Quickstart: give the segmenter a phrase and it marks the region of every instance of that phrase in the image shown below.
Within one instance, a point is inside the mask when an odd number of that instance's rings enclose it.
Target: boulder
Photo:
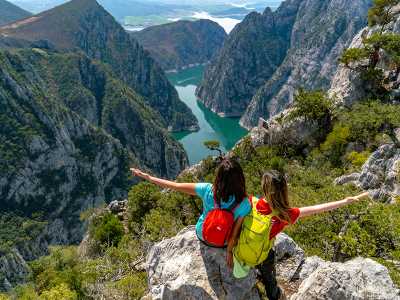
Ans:
[[[390,201],[395,201],[400,195],[400,149],[393,144],[388,144],[382,146],[372,154],[365,164],[364,164],[360,173],[355,173],[337,178],[334,183],[342,185],[350,183],[370,192],[371,197],[377,200]]]
[[[154,300],[159,299],[183,300],[192,299],[237,299],[256,300],[260,299],[258,293],[255,289],[256,277],[255,272],[251,272],[247,278],[240,280],[233,278],[231,270],[228,269],[225,258],[225,250],[208,247],[199,241],[196,235],[194,225],[183,230],[176,236],[170,239],[165,240],[155,245],[151,250],[147,259],[147,268],[149,288],[149,297]]]
[[[389,275],[388,271],[385,267],[370,259],[358,258],[352,260],[345,263],[333,263],[321,261],[318,259],[313,258],[305,262],[303,269],[308,271],[304,273],[310,273],[306,279],[301,284],[297,293],[290,298],[292,300],[309,300],[318,299],[341,300],[347,299],[356,300],[374,299],[379,300],[400,300],[400,292],[394,285]]]

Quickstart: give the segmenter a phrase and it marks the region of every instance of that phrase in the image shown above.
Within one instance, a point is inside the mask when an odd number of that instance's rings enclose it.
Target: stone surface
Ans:
[[[208,63],[213,56],[221,47],[227,35],[223,28],[216,23],[209,20],[187,21],[183,20],[166,24],[149,27],[141,31],[129,33],[145,48],[164,70],[169,71],[175,71],[189,66]]]
[[[251,273],[250,277],[244,280],[234,280],[226,266],[225,257],[225,250],[210,248],[199,242],[195,234],[195,230],[192,226],[183,230],[176,236],[158,243],[151,249],[147,259],[147,268],[149,284],[149,294],[142,299],[260,299],[253,287],[255,283],[255,273]],[[385,267],[369,259],[359,258],[343,263],[334,263],[325,261],[318,257],[305,257],[304,252],[291,238],[284,234],[279,234],[276,240],[275,247],[277,263],[277,276],[279,283],[284,289],[287,296],[292,300],[316,299],[337,300],[362,300],[366,299],[399,300],[400,292],[393,283]]]
[[[242,300],[260,299],[254,288],[255,282],[255,274],[253,271],[250,276],[243,280],[236,280],[232,277],[231,272],[227,267],[225,259],[225,250],[207,247],[198,240],[196,236],[194,227],[188,227],[182,231],[175,237],[161,242],[155,245],[151,250],[147,259],[147,267],[150,295],[152,299],[178,299],[235,299]]]
[[[367,299],[388,300],[396,300],[400,299],[400,291],[396,289],[390,277],[387,269],[383,266],[370,259],[357,258],[345,263],[334,263],[314,261],[318,266],[301,284],[297,293],[290,298],[292,300],[315,300],[319,299],[340,300],[363,300]],[[310,268],[310,262],[307,267]]]
[[[400,149],[396,147],[392,144],[381,146],[378,150],[374,152],[363,166],[361,172],[343,176],[336,179],[335,184],[353,184],[360,187],[364,190],[368,190],[374,199],[382,201],[395,201],[400,195]]]
[[[291,148],[299,150],[299,151],[311,149],[316,146],[324,137],[327,129],[329,129],[328,120],[325,122],[328,124],[319,124],[315,121],[311,121],[301,118],[290,119],[289,114],[291,110],[287,109],[262,124],[262,126],[254,127],[250,132],[250,137],[254,147],[265,145],[278,146],[284,148]]]

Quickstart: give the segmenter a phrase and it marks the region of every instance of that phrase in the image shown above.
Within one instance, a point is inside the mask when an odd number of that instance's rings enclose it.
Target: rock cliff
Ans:
[[[163,127],[163,122],[158,114],[145,104],[144,100],[110,71],[106,65],[93,61],[83,54],[60,53],[38,48],[7,51],[0,50],[0,121],[2,125],[0,132],[0,167],[2,171],[0,182],[0,212],[13,212],[27,218],[38,213],[46,224],[40,231],[39,238],[28,237],[24,242],[2,240],[2,244],[12,242],[12,251],[1,258],[0,269],[7,271],[5,276],[7,280],[3,288],[20,281],[20,277],[9,278],[8,264],[16,265],[22,259],[31,260],[47,253],[47,245],[79,243],[85,230],[80,218],[80,213],[114,199],[125,197],[129,186],[132,182],[129,178],[129,165],[134,163],[165,177],[174,177],[187,166],[187,157],[181,145],[174,141]],[[15,273],[24,275],[24,264],[19,264],[22,271]]]
[[[169,82],[159,66],[141,46],[115,21],[113,17],[94,0],[73,0],[65,4],[27,19],[22,22],[17,22],[0,28],[0,36],[11,38],[33,41],[45,40],[49,42],[55,47],[63,51],[69,51],[78,49],[86,53],[89,57],[103,62],[110,65],[117,76],[139,94],[143,96],[146,102],[162,116],[165,126],[173,131],[186,129],[193,130],[197,128],[197,121],[187,106],[179,100],[177,92]]]
[[[330,96],[335,97],[337,102],[341,105],[350,106],[354,103],[367,96],[367,92],[365,88],[365,82],[360,77],[359,72],[351,70],[343,65],[341,65],[334,76],[329,91]],[[384,71],[385,77],[389,79],[389,84],[393,86],[391,93],[392,98],[398,98],[400,94],[399,88],[400,84],[400,78],[390,78],[388,72],[389,68],[386,62],[384,53],[380,53],[380,56],[378,64],[378,68]],[[362,42],[363,38],[370,36],[380,29],[377,27],[367,27],[362,29],[354,38],[349,48],[358,48],[362,47]],[[394,21],[387,25],[385,31],[400,34],[400,5],[394,8]]]
[[[254,288],[255,282],[255,273],[251,273],[249,277],[242,280],[235,280],[226,266],[224,250],[211,248],[201,244],[196,237],[194,227],[188,227],[182,231],[175,237],[156,244],[149,253],[147,259],[147,268],[150,294],[142,299],[261,299]],[[400,299],[400,292],[395,286],[390,278],[388,271],[385,267],[369,259],[357,258],[345,263],[333,263],[324,261],[317,257],[305,257],[304,252],[291,238],[284,234],[279,234],[275,246],[277,261],[277,278],[284,290],[287,298],[292,300],[305,299],[359,300],[364,299]]]
[[[130,33],[151,55],[156,62],[165,70],[178,70],[187,67],[191,65],[208,63],[213,56],[221,47],[227,35],[222,27],[210,20],[201,20],[197,21],[179,21],[162,25],[150,27],[140,31]]]
[[[291,32],[301,0],[287,0],[274,13],[269,7],[261,14],[254,12],[248,15],[229,35],[223,47],[207,67],[201,84],[196,91],[198,98],[211,110],[222,115],[231,116],[241,116],[255,93],[273,74],[282,62],[290,45]]]
[[[337,184],[346,184],[350,183],[360,187],[365,190],[369,190],[371,196],[377,200],[388,201],[394,202],[400,195],[400,150],[392,144],[381,146],[378,150],[374,152],[363,166],[361,172],[339,177],[336,181]]]
[[[370,0],[362,0],[352,1],[336,0],[316,1],[311,0],[302,2],[298,11],[296,20],[291,35],[291,44],[285,59],[270,79],[257,91],[241,120],[243,126],[249,128],[256,125],[260,116],[267,119],[281,111],[293,100],[294,92],[301,87],[308,89],[328,89],[338,67],[338,60],[342,53],[349,45],[353,38],[366,23],[367,12],[371,2]]]
[[[31,13],[30,13],[11,3],[5,0],[0,0],[0,26],[31,16]]]
[[[281,111],[293,100],[294,91],[300,87],[308,89],[319,89],[328,88],[338,66],[338,59],[343,50],[347,48],[355,35],[366,23],[366,17],[371,1],[367,0],[348,1],[340,0],[310,0],[304,1],[288,0],[283,2],[276,12],[272,12],[267,8],[263,14],[252,13],[231,33],[219,53],[207,68],[203,81],[197,91],[197,95],[202,102],[213,111],[226,116],[242,116],[241,123],[245,128],[251,128],[257,124],[259,117],[267,119]]]

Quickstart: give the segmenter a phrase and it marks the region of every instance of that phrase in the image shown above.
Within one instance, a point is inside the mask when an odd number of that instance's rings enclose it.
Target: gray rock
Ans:
[[[350,106],[361,99],[363,99],[367,96],[367,92],[365,88],[365,83],[361,79],[358,72],[353,71],[341,64],[338,69],[332,80],[331,86],[328,93],[331,96],[335,97],[337,102],[339,105]],[[377,27],[370,28],[366,27],[359,32],[354,38],[349,47],[350,48],[358,48],[362,47],[362,42],[363,38],[368,37],[380,29]],[[389,32],[400,33],[400,5],[393,10],[397,13],[394,21],[386,27],[386,31]],[[381,59],[377,66],[384,71],[388,69],[388,67],[385,63],[385,57],[384,53],[381,53]],[[395,88],[392,92],[392,98],[399,100],[398,96],[399,90]],[[397,79],[393,78],[389,84],[396,86]],[[364,65],[364,62],[360,63]]]
[[[291,42],[285,58],[273,74],[254,95],[240,122],[243,127],[250,128],[257,124],[259,117],[267,119],[285,109],[293,100],[295,91],[302,87],[311,90],[329,88],[332,79],[338,67],[338,60],[343,50],[349,46],[353,38],[366,23],[366,15],[371,2],[370,0],[349,1],[345,0],[309,0],[302,1],[298,10],[296,20],[291,31]]]
[[[300,268],[304,260],[305,255],[303,250],[294,242],[295,241],[285,234],[282,233],[277,236],[274,247],[275,253],[276,253],[277,267],[276,267],[278,279],[288,282],[293,280],[297,275]]]
[[[207,67],[201,84],[196,91],[198,98],[211,110],[224,116],[241,116],[255,93],[273,74],[282,62],[290,45],[291,33],[299,5],[303,1],[297,0],[286,0],[274,13],[269,7],[261,14],[254,12],[249,14],[229,35],[222,48]]]
[[[356,173],[338,178],[335,181],[336,184],[345,184],[350,183],[370,192],[371,197],[377,200],[386,201],[395,201],[396,197],[400,197],[400,149],[396,148],[393,144],[382,145],[378,150],[374,152],[363,166],[360,173]]]
[[[344,300],[363,300],[367,299],[388,300],[396,300],[400,299],[400,292],[395,286],[390,278],[388,270],[383,266],[370,259],[357,258],[345,263],[336,263],[322,262],[315,260],[307,263],[307,268],[308,272],[317,266],[313,272],[302,282],[297,293],[290,298],[292,300],[311,300],[315,299]]]
[[[155,245],[151,250],[147,259],[147,267],[150,295],[152,299],[186,299],[244,299],[248,300],[255,299],[260,299],[254,288],[255,282],[255,272],[252,272],[248,278],[241,280],[237,280],[232,277],[231,271],[227,267],[225,259],[225,250],[207,247],[198,240],[195,232],[195,228],[192,226],[183,230],[175,237],[163,241]]]
[[[108,206],[108,208],[113,214],[117,214],[125,212],[127,210],[128,200],[124,200],[122,201],[114,200],[116,201],[112,201]]]
[[[314,121],[310,121],[303,118],[288,119],[291,109],[287,109],[257,127],[255,127],[251,130],[250,135],[254,147],[265,145],[282,147],[283,148],[293,148],[299,150],[305,150],[310,149],[318,145],[318,142],[324,137],[325,131],[330,126],[325,126]]]

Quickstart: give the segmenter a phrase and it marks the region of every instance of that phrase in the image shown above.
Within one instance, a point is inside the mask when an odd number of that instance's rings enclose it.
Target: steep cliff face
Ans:
[[[201,20],[197,21],[180,21],[162,25],[150,27],[138,32],[131,32],[131,35],[138,40],[141,45],[145,48],[164,70],[175,70],[195,64],[203,64],[209,62],[213,56],[221,47],[227,35],[222,27],[210,20]]]
[[[5,0],[0,0],[0,26],[31,16],[31,13],[30,13],[11,3]]]
[[[184,103],[180,101],[176,91],[168,81],[160,68],[133,38],[115,21],[113,17],[94,0],[75,0],[20,22],[14,23],[0,29],[0,35],[32,41],[44,40],[48,41],[60,50],[69,50],[78,49],[82,50],[90,57],[110,65],[117,76],[143,97],[148,104],[160,113],[166,126],[171,130],[196,129],[197,122],[190,110]]]
[[[241,120],[241,124],[247,128],[254,127],[257,123],[260,116],[267,119],[285,108],[288,104],[292,102],[295,91],[302,87],[308,89],[324,89],[329,88],[332,79],[338,67],[338,60],[343,50],[347,48],[356,34],[366,23],[366,17],[371,1],[367,0],[348,1],[340,0],[327,0],[323,1],[309,0],[301,3],[292,32],[290,48],[284,61],[274,74],[256,93]]]
[[[265,81],[269,79],[284,59],[290,43],[290,35],[299,5],[302,1],[296,0],[289,0],[284,2],[276,12],[272,12],[270,8],[266,9],[263,14],[255,13],[249,14],[230,34],[222,48],[207,68],[203,77],[203,81],[196,91],[198,98],[211,110],[221,115],[232,116],[241,116],[258,88],[263,85]]]
[[[350,69],[343,65],[341,65],[337,70],[332,80],[330,88],[328,92],[330,96],[335,97],[339,105],[350,106],[356,102],[368,96],[368,93],[365,87],[365,82],[362,80],[359,72]],[[380,56],[378,64],[378,68],[384,72],[386,78],[388,79],[387,86],[390,86],[392,99],[398,98],[400,94],[399,88],[400,78],[396,77],[390,76],[389,71],[392,67],[387,64],[384,53],[380,53]],[[363,46],[362,42],[364,37],[368,37],[379,30],[378,26],[373,27],[367,27],[362,29],[354,38],[348,48],[360,48]],[[391,23],[387,25],[385,31],[390,34],[390,32],[400,34],[400,5],[397,5],[394,9],[394,19]]]
[[[174,177],[187,165],[187,157],[181,145],[170,138],[159,115],[146,105],[141,97],[114,75],[106,65],[91,60],[83,54],[56,53],[39,49],[22,49],[0,52],[0,139],[0,167],[2,171],[0,182],[0,212],[14,212],[27,217],[37,214],[43,215],[46,226],[41,230],[43,242],[28,240],[18,246],[11,257],[18,260],[18,255],[30,261],[47,252],[47,244],[67,244],[80,242],[85,228],[80,220],[80,212],[126,195],[129,185],[129,165],[134,164],[150,169],[161,176]],[[5,257],[0,267],[11,261]]]

